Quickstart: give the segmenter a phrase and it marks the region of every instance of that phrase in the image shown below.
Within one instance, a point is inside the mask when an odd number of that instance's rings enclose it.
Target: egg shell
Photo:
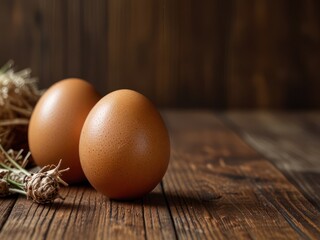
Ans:
[[[69,183],[77,183],[86,179],[80,164],[79,155],[79,142],[81,130],[88,113],[101,97],[91,84],[81,79],[72,78],[60,81],[51,86],[40,99],[35,107],[30,120],[28,131],[28,140],[31,153],[36,164],[41,167],[52,164],[57,164],[61,158],[62,162],[61,168],[65,168],[70,167],[69,171],[63,173],[63,179]]]
[[[132,90],[122,89],[113,92],[107,95],[100,100],[89,113],[82,129],[79,148],[81,165],[86,176],[90,183],[96,190],[113,199],[131,199],[140,197],[149,192],[160,182],[166,171],[168,166],[170,155],[170,143],[167,129],[158,111],[148,99],[141,94]]]

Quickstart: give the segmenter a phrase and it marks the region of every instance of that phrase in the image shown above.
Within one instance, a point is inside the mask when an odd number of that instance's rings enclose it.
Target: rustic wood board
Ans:
[[[79,77],[89,80],[103,94],[119,88],[131,88],[143,93],[160,107],[208,107],[216,109],[251,108],[285,109],[290,108],[320,108],[320,73],[319,69],[320,55],[320,39],[319,0],[297,1],[288,0],[232,1],[210,0],[195,1],[189,0],[141,0],[137,1],[117,0],[99,0],[91,1],[69,0],[0,0],[0,27],[1,31],[0,48],[0,66],[10,59],[15,60],[18,70],[30,66],[35,77],[39,77],[41,88],[47,88],[55,82],[68,77]]]
[[[88,185],[74,186],[61,190],[66,199],[46,206],[36,204],[21,197],[13,197],[0,200],[0,239],[125,239],[290,239],[320,239],[320,213],[318,207],[319,202],[317,197],[310,199],[306,193],[302,191],[303,186],[309,186],[313,192],[318,183],[309,181],[308,174],[300,175],[301,180],[294,182],[289,176],[288,171],[275,161],[286,163],[286,159],[281,157],[276,158],[267,155],[245,137],[244,133],[253,134],[250,129],[240,125],[241,120],[234,124],[237,114],[215,114],[205,111],[165,111],[163,115],[170,131],[172,150],[170,166],[161,184],[151,193],[141,199],[126,202],[110,200],[97,192]],[[300,116],[292,116],[294,126],[300,126],[301,121],[308,121],[308,129],[319,129],[318,116],[308,115],[304,117]],[[305,162],[312,162],[315,172],[319,167],[320,163],[311,160],[309,155],[302,155],[298,158],[302,167]],[[290,142],[297,148],[303,147],[281,132],[275,138]],[[286,115],[280,118],[273,116],[275,125],[287,122]],[[316,140],[319,134],[314,130],[309,137]],[[280,146],[276,151],[288,151]],[[266,129],[262,134],[269,136]],[[304,171],[300,166],[299,171]]]
[[[319,237],[320,216],[318,211],[280,171],[244,142],[233,132],[229,129],[211,113],[179,112],[173,112],[166,115],[173,140],[172,145],[173,150],[171,166],[164,181],[164,189],[166,193],[173,189],[179,200],[170,205],[172,213],[176,221],[178,235],[191,237],[208,236],[215,238],[241,238],[245,239],[252,238],[262,239],[295,238],[315,238]],[[190,196],[194,201],[190,201]]]
[[[295,184],[306,197],[320,212],[320,114],[311,112],[307,113],[281,113],[273,114],[266,112],[232,112],[223,117],[228,122],[229,126],[239,133],[244,140],[259,152],[272,161],[274,165],[278,167],[286,176],[291,182]]]

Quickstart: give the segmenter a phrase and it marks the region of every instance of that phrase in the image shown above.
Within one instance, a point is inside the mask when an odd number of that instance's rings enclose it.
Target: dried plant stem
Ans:
[[[12,180],[9,178],[7,180],[10,184],[19,188],[23,191],[24,189],[24,184],[21,184]]]
[[[23,108],[12,105],[10,106],[12,110],[16,112],[21,114],[22,115],[26,116],[26,117],[30,118],[30,117],[32,113],[32,107],[27,107],[30,108],[30,109]]]
[[[12,188],[8,190],[11,191],[9,192],[21,194],[26,196],[27,194],[25,191],[17,189]]]
[[[17,162],[13,160],[3,148],[1,144],[0,145],[0,149],[10,162],[11,164],[26,175],[29,176],[31,175],[28,171],[21,167]]]
[[[4,169],[11,171],[11,168],[0,162],[0,167],[2,167]]]
[[[29,123],[29,119],[22,119],[22,118],[20,119],[16,118],[18,119],[8,120],[4,120],[0,121],[0,126],[6,126],[21,125],[28,125]]]

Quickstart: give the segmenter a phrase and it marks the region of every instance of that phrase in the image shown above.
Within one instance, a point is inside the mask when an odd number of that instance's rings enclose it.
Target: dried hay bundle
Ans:
[[[34,107],[42,93],[38,88],[36,79],[31,77],[31,69],[26,69],[16,72],[13,69],[13,61],[10,61],[0,69],[0,142],[5,149],[13,148],[14,149],[20,149],[22,148],[27,149],[27,133],[29,120]]]

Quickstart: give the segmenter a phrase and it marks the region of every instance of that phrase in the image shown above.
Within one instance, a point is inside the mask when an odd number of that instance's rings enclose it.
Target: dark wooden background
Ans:
[[[18,69],[31,67],[35,76],[39,76],[41,87],[47,87],[55,81],[72,76],[82,77],[94,83],[102,94],[118,88],[130,88],[138,90],[150,98],[160,107],[209,107],[215,109],[246,108],[288,109],[297,108],[320,108],[320,1],[316,0],[189,0],[94,0],[90,1],[78,0],[0,0],[0,64],[4,64],[9,58],[15,60]]]

